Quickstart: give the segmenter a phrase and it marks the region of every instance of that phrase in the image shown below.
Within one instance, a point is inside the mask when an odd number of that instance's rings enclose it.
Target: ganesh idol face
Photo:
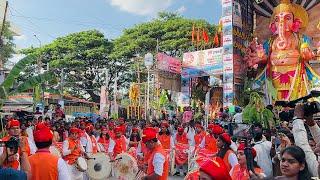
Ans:
[[[292,31],[292,29],[294,22],[294,18],[293,13],[289,12],[282,12],[278,14],[275,17],[275,25],[278,32],[280,31],[281,32],[288,32]]]

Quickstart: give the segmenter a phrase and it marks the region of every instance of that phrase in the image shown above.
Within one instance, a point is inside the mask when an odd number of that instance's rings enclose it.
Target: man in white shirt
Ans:
[[[242,115],[242,110],[241,109],[239,110],[238,111],[235,115],[234,114],[233,121],[238,124],[243,122]]]
[[[264,172],[268,179],[269,178],[273,176],[272,164],[272,161],[270,153],[272,148],[272,144],[270,141],[264,140],[263,139],[262,131],[262,127],[256,127],[254,131],[255,131],[254,139],[255,143],[254,148],[256,151],[257,155],[255,158],[255,159],[257,163],[261,168]]]

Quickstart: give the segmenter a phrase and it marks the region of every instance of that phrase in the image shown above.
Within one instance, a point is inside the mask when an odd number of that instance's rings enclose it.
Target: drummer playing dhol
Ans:
[[[82,180],[83,178],[83,172],[79,171],[76,166],[76,162],[78,158],[82,156],[82,153],[83,155],[85,151],[83,147],[80,142],[79,138],[79,134],[81,131],[80,129],[76,128],[70,128],[70,135],[63,143],[63,159],[68,163],[68,167],[71,174],[71,179],[76,180]]]
[[[142,177],[142,180],[166,180],[168,179],[169,171],[169,162],[167,158],[166,159],[166,154],[162,147],[158,141],[157,136],[157,132],[152,128],[147,128],[143,130],[142,140],[143,142],[151,153],[150,157],[148,161],[147,172],[147,176]]]
[[[61,158],[50,153],[49,148],[52,144],[53,134],[47,126],[43,123],[38,123],[34,132],[34,137],[35,143],[38,149],[35,154],[29,157],[29,160],[31,168],[32,173],[32,180],[43,180],[41,179],[52,180],[60,179],[67,180],[71,180],[70,177],[69,171],[68,171],[66,162]]]

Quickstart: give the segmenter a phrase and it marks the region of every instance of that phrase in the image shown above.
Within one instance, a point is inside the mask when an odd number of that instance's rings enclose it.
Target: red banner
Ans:
[[[180,74],[181,74],[182,69],[181,66],[181,60],[178,59],[167,55],[163,53],[158,53],[157,56],[157,67],[160,71],[161,70],[173,73]]]

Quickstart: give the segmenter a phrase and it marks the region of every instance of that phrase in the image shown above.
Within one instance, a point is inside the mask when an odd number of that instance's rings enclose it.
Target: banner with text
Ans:
[[[223,90],[223,105],[224,107],[232,105],[234,100],[234,78],[233,57],[233,0],[222,0],[222,12],[223,38],[222,36],[223,42],[223,85],[224,83]]]
[[[181,66],[181,61],[180,59],[169,56],[163,53],[158,53],[156,57],[157,57],[157,68],[160,70],[169,72],[177,74],[181,74],[182,69]]]
[[[223,70],[222,57],[222,48],[213,48],[215,49],[211,49],[199,51],[184,53],[182,67],[183,67],[182,72],[182,77],[185,78],[201,77],[204,76],[218,75],[222,74]]]

